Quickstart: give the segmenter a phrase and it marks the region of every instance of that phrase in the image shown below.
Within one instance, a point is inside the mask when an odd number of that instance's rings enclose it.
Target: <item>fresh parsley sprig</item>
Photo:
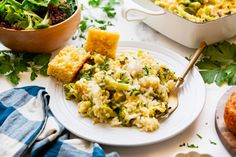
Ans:
[[[108,26],[112,26],[113,24],[112,25],[111,21],[107,20],[93,19],[95,18],[86,17],[86,15],[80,23],[79,27],[80,33],[79,37],[85,39],[85,35],[89,27],[95,27],[99,28],[103,30],[106,30]]]
[[[229,85],[236,85],[236,45],[231,43],[227,41],[226,41],[221,42],[216,44],[210,45],[205,49],[204,54],[200,61],[195,65],[197,65],[202,76],[205,82],[205,83],[210,84],[214,82],[219,86],[224,85],[222,84],[227,83]]]
[[[105,14],[110,18],[114,18],[116,14],[115,6],[118,4],[120,4],[120,0],[108,0],[108,1],[103,7],[102,2],[101,0],[88,0],[88,4],[93,7],[102,9]]]
[[[120,4],[119,0],[109,0],[109,1],[103,8],[104,13],[106,13],[106,15],[110,18],[114,18],[116,14],[116,11],[114,6],[118,4]]]
[[[86,13],[83,15],[83,19],[80,22],[78,29],[79,30],[76,35],[71,38],[74,40],[78,37],[83,40],[85,38],[88,28],[93,26],[96,27],[97,27],[103,30],[107,30],[107,27],[112,26],[113,26],[113,24],[110,20],[116,16],[116,7],[119,3],[120,5],[120,0],[88,0],[87,3],[88,4],[82,3],[81,2],[81,7]],[[88,10],[92,8],[91,7],[99,10],[104,13],[108,17],[100,19],[90,14],[92,13]],[[87,10],[89,12],[86,12]]]
[[[88,0],[88,4],[93,7],[99,7],[101,3],[101,0]]]
[[[13,85],[17,85],[19,83],[20,79],[19,75],[21,72],[25,72],[31,70],[31,77],[30,75],[31,80],[35,80],[39,73],[40,74],[44,76],[47,76],[47,71],[49,60],[51,56],[50,54],[39,54],[21,53],[17,53],[10,50],[1,50],[0,53],[0,75],[4,75]]]

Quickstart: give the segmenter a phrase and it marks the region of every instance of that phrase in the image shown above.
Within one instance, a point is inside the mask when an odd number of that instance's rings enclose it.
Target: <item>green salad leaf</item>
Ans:
[[[22,0],[24,1],[18,0],[4,0],[0,1],[0,22],[5,24],[0,25],[1,26],[7,27],[15,29],[24,29],[29,30],[40,29],[49,27],[49,26],[60,22],[63,21],[72,15],[75,11],[77,7],[76,4],[75,0],[67,0],[63,2],[59,0]],[[54,20],[56,19],[61,19],[59,20]]]
[[[51,55],[49,54],[38,54],[22,53],[18,53],[8,50],[4,50],[0,51],[0,75],[6,76],[6,77],[13,85],[17,85],[19,83],[20,79],[19,74],[22,72],[26,72],[31,71],[31,77],[30,75],[31,80],[35,80],[37,78],[38,74],[40,74],[44,76],[47,76],[47,71],[48,65]]]
[[[229,85],[236,85],[236,45],[231,43],[227,41],[226,41],[221,42],[216,44],[210,45],[205,49],[203,54],[204,54],[200,61],[195,65],[197,65],[202,76],[205,82],[205,83],[210,84],[215,82],[218,86],[220,86],[226,83]]]

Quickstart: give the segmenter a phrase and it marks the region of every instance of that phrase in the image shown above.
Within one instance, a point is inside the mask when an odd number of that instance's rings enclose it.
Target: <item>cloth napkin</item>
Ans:
[[[50,111],[48,106],[50,97],[43,87],[35,86],[27,86],[20,88],[15,88],[4,92],[0,94],[0,157],[8,157],[12,156],[17,157],[23,156],[27,153],[28,155],[34,157],[38,156],[53,157],[114,157],[120,156],[114,152],[109,154],[105,154],[102,148],[96,143],[92,143],[78,138],[72,139],[69,137],[69,133],[55,118]]]

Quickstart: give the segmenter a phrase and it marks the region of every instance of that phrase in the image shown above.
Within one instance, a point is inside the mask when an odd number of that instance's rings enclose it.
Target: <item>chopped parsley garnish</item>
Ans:
[[[144,76],[148,76],[149,74],[149,70],[152,68],[145,65],[143,68],[144,72],[145,70]]]
[[[199,146],[195,146],[197,145],[187,143],[187,147],[190,148],[199,148]]]
[[[127,62],[125,61],[128,60],[128,57],[123,58],[125,59],[120,60],[120,64],[123,65]]]
[[[82,72],[79,74],[81,79],[82,78],[83,78],[87,80],[91,80],[93,73],[95,68],[91,68],[91,69],[86,70]]]
[[[125,83],[128,84],[129,82],[129,80],[125,77],[125,73],[122,73],[119,81],[117,82],[121,83]]]
[[[140,92],[135,88],[133,89],[131,89],[130,94],[130,96],[135,95],[136,96],[140,94]]]
[[[198,148],[200,147],[193,144],[185,143],[182,144],[180,144],[179,147],[185,147],[185,146],[189,148]]]
[[[236,45],[225,41],[216,44],[210,45],[204,50],[204,54],[200,61],[196,64],[198,67],[203,78],[205,82],[205,83],[210,84],[214,82],[219,86],[224,85],[222,84],[227,83],[229,85],[236,85]]]
[[[6,76],[6,77],[13,85],[17,85],[19,83],[20,79],[19,74],[22,72],[26,72],[30,70],[31,70],[31,77],[30,75],[31,80],[35,80],[37,78],[38,74],[40,74],[44,76],[48,76],[47,73],[47,71],[49,60],[51,56],[50,54],[39,54],[23,53],[19,53],[9,50],[4,50],[0,51],[0,75]]]
[[[187,145],[184,143],[182,144],[180,144],[179,147],[183,147]]]
[[[210,140],[210,144],[215,145],[217,145],[216,142]]]
[[[201,140],[202,138],[202,136],[198,134],[196,134]]]
[[[105,70],[105,71],[109,70],[109,63],[108,63],[110,59],[111,58],[106,57],[104,60],[104,63],[100,64],[98,64],[98,66],[101,70]]]

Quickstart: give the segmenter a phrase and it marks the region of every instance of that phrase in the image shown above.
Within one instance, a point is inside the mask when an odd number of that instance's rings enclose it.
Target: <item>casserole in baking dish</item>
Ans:
[[[191,21],[163,8],[159,7],[154,3],[150,0],[125,0],[124,2],[123,15],[126,19],[130,21],[137,20],[141,20],[148,25],[154,29],[168,37],[173,40],[181,44],[191,48],[197,48],[201,41],[205,41],[209,44],[213,43],[230,38],[236,35],[236,14],[229,15],[210,21],[200,23]],[[133,12],[138,13],[136,12],[143,13],[138,15],[132,16],[130,15],[134,15]]]

